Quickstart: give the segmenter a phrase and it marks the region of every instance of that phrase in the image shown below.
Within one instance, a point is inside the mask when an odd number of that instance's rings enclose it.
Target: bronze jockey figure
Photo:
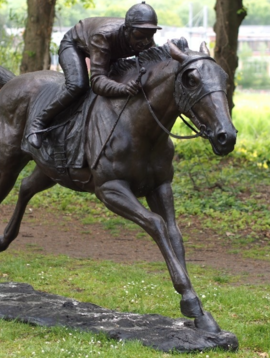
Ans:
[[[40,148],[42,144],[42,132],[39,132],[48,126],[54,117],[89,89],[89,77],[85,58],[90,58],[91,64],[91,74],[90,81],[92,90],[99,95],[109,97],[117,97],[130,95],[135,96],[138,91],[138,84],[133,80],[125,84],[116,82],[108,78],[111,63],[115,61],[119,58],[125,58],[138,55],[142,51],[155,45],[153,37],[157,29],[162,29],[157,25],[158,21],[154,8],[144,2],[132,6],[127,12],[125,18],[101,17],[86,18],[78,23],[65,34],[61,42],[59,50],[59,62],[63,70],[65,77],[65,82],[61,95],[52,102],[49,107],[41,111],[33,122],[27,135],[28,140],[31,145],[36,148]]]

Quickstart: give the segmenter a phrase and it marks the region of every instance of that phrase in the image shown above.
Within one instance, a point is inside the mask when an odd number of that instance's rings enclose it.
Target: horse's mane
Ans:
[[[167,43],[162,46],[152,47],[147,50],[142,51],[139,55],[139,63],[141,67],[145,66],[149,63],[165,61],[171,58],[168,45]],[[129,58],[127,59],[119,59],[113,63],[111,67],[109,76],[113,76],[122,75],[126,73],[130,69],[134,68],[136,65],[136,58]],[[183,38],[177,39],[173,39],[172,42],[182,51],[186,51],[188,48],[188,44],[185,38],[181,37]]]

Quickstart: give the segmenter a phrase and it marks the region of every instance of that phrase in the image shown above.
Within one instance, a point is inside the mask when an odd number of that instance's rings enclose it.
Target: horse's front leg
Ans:
[[[169,182],[163,184],[150,193],[146,198],[149,206],[152,211],[160,215],[164,220],[167,228],[168,236],[175,254],[183,268],[187,271],[185,259],[185,252],[181,233],[176,223],[175,216],[174,202],[171,184]],[[180,303],[181,311],[186,317],[195,317],[195,325],[199,328],[207,329],[209,331],[218,332],[221,330],[210,313],[202,310],[199,313],[197,306],[201,304],[197,296],[193,298],[185,298],[183,295]]]
[[[161,214],[161,212],[155,213],[148,210],[139,202],[132,192],[127,182],[120,180],[113,180],[106,183],[96,189],[96,195],[110,210],[140,225],[156,242],[165,260],[175,289],[178,293],[182,295],[181,308],[183,314],[189,317],[195,318],[195,323],[197,327],[213,332],[217,332],[220,330],[217,324],[212,318],[210,314],[204,312],[200,302],[192,286],[185,267],[185,264],[180,262],[174,250],[178,251],[174,246],[180,247],[176,239],[174,244],[171,243],[169,232],[172,236],[173,229],[168,229],[167,224]],[[155,194],[147,199],[153,203]],[[169,210],[164,209],[164,217],[168,216],[167,211]],[[158,200],[159,194],[156,200]]]
[[[160,215],[164,220],[166,224],[168,232],[169,239],[171,243],[175,253],[182,266],[186,269],[185,252],[182,236],[180,231],[176,223],[175,216],[174,202],[172,190],[171,183],[167,182],[160,186],[150,193],[146,198],[149,206],[152,211]]]

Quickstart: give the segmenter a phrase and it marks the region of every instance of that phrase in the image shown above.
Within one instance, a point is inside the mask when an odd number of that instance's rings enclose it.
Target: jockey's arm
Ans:
[[[109,71],[111,62],[111,50],[109,45],[105,38],[101,35],[95,35],[91,40],[90,56],[91,64],[91,75],[90,80],[92,89],[96,94],[101,95],[107,97],[116,97],[129,95],[135,95],[138,90],[135,83],[131,83],[125,84],[119,83],[108,78]]]

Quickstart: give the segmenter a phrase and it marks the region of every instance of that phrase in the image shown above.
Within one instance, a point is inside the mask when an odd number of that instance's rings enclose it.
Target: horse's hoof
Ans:
[[[206,312],[206,310],[203,315],[195,318],[194,323],[196,328],[207,331],[208,332],[214,333],[218,333],[222,331],[221,330],[219,326],[215,320],[214,319],[210,312]]]
[[[7,244],[4,240],[4,236],[0,236],[0,252],[4,251],[8,248],[9,244],[8,242]]]
[[[183,298],[180,302],[180,306],[181,312],[184,316],[192,318],[195,318],[203,315],[204,313],[201,303],[198,297],[193,297],[195,298],[189,299],[183,300]]]

